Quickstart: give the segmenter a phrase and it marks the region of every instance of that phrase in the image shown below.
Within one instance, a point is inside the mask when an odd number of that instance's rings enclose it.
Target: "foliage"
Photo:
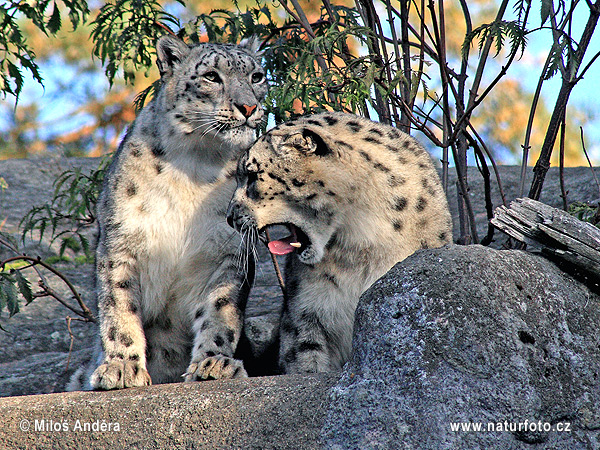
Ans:
[[[32,208],[21,221],[20,226],[23,242],[28,234],[33,238],[35,230],[40,243],[48,230],[50,234],[50,244],[60,240],[59,257],[63,257],[67,248],[76,254],[82,250],[87,258],[91,259],[92,255],[89,242],[84,232],[96,222],[95,210],[102,183],[109,160],[109,157],[104,157],[98,168],[85,174],[78,168],[65,171],[54,181],[54,194],[52,200],[45,205]]]
[[[61,13],[58,0],[44,0],[32,2],[10,0],[0,6],[0,56],[0,92],[2,96],[13,95],[17,100],[23,86],[23,76],[20,68],[26,68],[37,82],[42,83],[42,78],[35,60],[35,55],[24,37],[17,17],[24,16],[46,35],[55,35],[62,27]],[[89,12],[87,0],[61,0],[68,10],[69,18],[74,29],[85,21]],[[49,11],[50,4],[53,4],[52,12]]]
[[[596,205],[580,202],[575,202],[569,205],[568,212],[580,220],[591,223],[600,229],[600,204]]]

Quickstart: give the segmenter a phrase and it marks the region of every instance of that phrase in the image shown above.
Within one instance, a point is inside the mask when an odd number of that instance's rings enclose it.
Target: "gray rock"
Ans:
[[[363,295],[357,310],[352,359],[345,367],[341,380],[332,390],[328,415],[322,434],[325,449],[469,449],[600,449],[600,297],[566,275],[545,259],[520,251],[499,251],[477,246],[465,247],[451,246],[443,249],[421,251],[400,263]],[[452,431],[452,423],[483,424],[483,432]],[[554,430],[568,422],[570,432],[540,431],[538,422]]]
[[[3,450],[24,449],[153,449],[260,450],[281,449],[312,450],[318,448],[318,436],[323,423],[328,392],[336,377],[324,374],[309,376],[287,376],[153,386],[106,392],[79,392],[0,399],[0,445]]]

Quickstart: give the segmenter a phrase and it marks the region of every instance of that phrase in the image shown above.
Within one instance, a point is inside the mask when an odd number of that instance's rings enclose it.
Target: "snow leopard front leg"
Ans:
[[[336,282],[331,275],[325,276],[313,268],[300,263],[294,258],[288,258],[286,266],[286,285],[287,295],[282,312],[280,327],[280,342],[279,365],[283,373],[314,373],[335,371],[340,369],[343,361],[347,359],[351,342],[353,309],[348,307],[345,294],[334,285]]]
[[[149,385],[153,383],[146,369],[146,343],[140,313],[140,292],[139,275],[136,268],[136,260],[133,256],[126,236],[120,236],[107,243],[105,235],[101,230],[96,259],[98,297],[100,317],[100,331],[105,360],[94,372],[90,382],[94,389],[107,390]]]
[[[194,341],[191,362],[184,376],[185,382],[211,379],[248,377],[243,365],[243,362],[233,357],[242,332],[246,303],[254,277],[254,261],[247,261],[246,270],[241,270],[238,266],[235,255],[231,254],[227,256],[219,267],[214,273],[206,287],[203,299],[193,312],[193,321]]]
[[[327,346],[326,331],[318,315],[313,311],[291,311],[288,303],[283,310],[280,329],[280,346],[279,365],[284,374],[297,373],[315,373],[331,371]]]

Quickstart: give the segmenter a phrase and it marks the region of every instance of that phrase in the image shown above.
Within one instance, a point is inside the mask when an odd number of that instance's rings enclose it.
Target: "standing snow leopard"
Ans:
[[[269,250],[276,255],[288,254],[285,273],[287,294],[281,319],[279,364],[284,373],[322,372],[338,370],[349,357],[355,309],[360,295],[395,264],[419,249],[443,246],[451,240],[451,219],[445,195],[430,157],[417,141],[394,128],[352,115],[337,113],[324,113],[301,118],[276,127],[260,138],[240,159],[237,170],[237,187],[228,211],[228,222],[244,235],[265,237],[264,231],[277,224],[289,228],[290,237],[268,242]]]
[[[254,38],[237,45],[206,43],[191,47],[175,37],[167,36],[157,41],[157,62],[161,75],[161,87],[156,97],[141,111],[121,144],[107,173],[103,190],[98,203],[99,237],[96,258],[97,288],[102,348],[96,356],[90,382],[93,389],[114,389],[160,383],[203,379],[247,376],[242,363],[233,357],[241,332],[245,305],[254,274],[253,261],[249,261],[247,273],[241,271],[236,257],[240,238],[225,222],[226,209],[235,187],[234,175],[237,156],[255,141],[257,127],[265,117],[261,104],[267,92],[267,84]]]

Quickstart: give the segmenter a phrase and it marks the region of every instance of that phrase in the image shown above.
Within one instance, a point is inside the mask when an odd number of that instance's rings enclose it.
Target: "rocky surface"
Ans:
[[[479,449],[600,449],[600,297],[567,276],[545,259],[522,251],[500,251],[477,246],[445,248],[418,252],[400,263],[363,295],[356,314],[353,354],[331,396],[330,407],[323,434],[325,447],[332,450],[393,448],[474,450]],[[483,424],[485,432],[452,431],[452,425]],[[558,432],[556,428],[568,423],[569,432]]]
[[[0,445],[3,450],[58,449],[88,449],[107,450],[131,448],[136,449],[285,450],[315,450],[323,421],[329,389],[338,377],[328,375],[296,377],[284,376],[198,383],[166,385],[107,392],[82,392],[7,398],[0,402]]]

